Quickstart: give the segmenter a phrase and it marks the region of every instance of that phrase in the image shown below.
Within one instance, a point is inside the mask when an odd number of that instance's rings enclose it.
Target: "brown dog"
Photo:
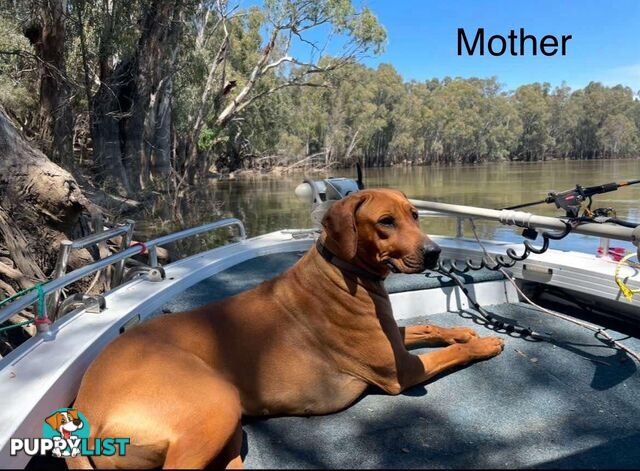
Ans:
[[[300,261],[283,274],[248,291],[189,312],[159,317],[131,330],[110,344],[91,365],[82,381],[75,406],[88,417],[92,437],[131,437],[126,456],[93,457],[96,467],[135,467],[200,468],[208,465],[241,467],[241,415],[322,414],[341,410],[355,401],[370,384],[394,395],[455,366],[495,356],[502,351],[502,341],[495,337],[479,338],[472,329],[418,325],[399,329],[393,317],[390,301],[381,280],[391,271],[416,273],[435,265],[440,250],[419,228],[417,212],[402,193],[389,190],[364,190],[335,203],[323,219],[324,230],[318,245],[311,248]],[[411,355],[406,346],[449,344],[446,348],[420,355]],[[87,458],[67,459],[70,467],[91,465]]]

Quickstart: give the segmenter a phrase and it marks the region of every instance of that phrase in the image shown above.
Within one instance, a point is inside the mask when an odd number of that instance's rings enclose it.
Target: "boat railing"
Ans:
[[[126,260],[136,255],[148,253],[149,268],[158,268],[158,261],[157,248],[176,241],[222,228],[237,226],[241,240],[246,239],[246,233],[243,223],[235,218],[228,218],[222,220],[187,229],[151,240],[144,243],[140,243],[129,246],[131,239],[133,223],[129,221],[123,225],[73,241],[66,241],[62,244],[53,279],[12,302],[0,310],[0,324],[37,302],[41,304],[39,318],[47,318],[47,303],[42,302],[43,296],[59,296],[60,290],[69,285],[85,277],[112,265],[123,268]],[[123,249],[109,256],[65,274],[68,259],[71,249],[86,248],[118,236],[123,236]],[[47,326],[41,330],[47,330]]]
[[[410,199],[411,203],[417,208],[422,216],[437,214],[457,218],[456,237],[460,238],[464,236],[464,220],[473,219],[482,219],[495,221],[505,225],[511,225],[525,228],[554,230],[561,231],[565,230],[565,223],[560,219],[552,217],[536,215],[528,212],[513,210],[499,210],[452,204],[420,200]],[[630,242],[638,249],[640,257],[640,224],[635,228],[631,228],[613,224],[583,223],[572,229],[571,232],[601,238],[600,246],[604,248],[603,252],[605,256],[608,252],[609,240],[612,239]]]
[[[124,250],[131,244],[134,226],[134,221],[128,220],[123,224],[117,226],[107,230],[100,230],[103,226],[102,216],[98,216],[93,219],[95,233],[73,241],[67,240],[61,241],[56,264],[52,277],[53,279],[57,279],[65,275],[67,271],[67,266],[72,250],[79,250],[88,248],[105,242],[114,238],[121,237],[120,250]],[[125,258],[114,263],[114,270],[111,285],[116,286],[121,283],[124,270]],[[47,309],[49,313],[54,312],[59,302],[61,290],[57,290],[46,297]]]

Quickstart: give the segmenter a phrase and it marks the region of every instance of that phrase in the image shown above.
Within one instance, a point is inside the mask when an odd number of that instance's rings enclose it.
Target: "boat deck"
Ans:
[[[444,326],[473,326],[482,335],[498,335],[506,341],[502,355],[488,361],[473,364],[392,397],[371,388],[353,407],[332,415],[311,417],[284,417],[245,420],[245,466],[251,468],[301,467],[366,468],[371,467],[488,468],[538,467],[543,468],[634,468],[640,463],[640,377],[634,360],[594,339],[593,333],[570,323],[539,313],[526,305],[517,303],[489,306],[487,310],[543,332],[552,332],[553,342],[535,341],[495,332],[482,325],[475,311],[449,312],[398,321],[400,325],[431,323]],[[164,307],[166,311],[181,311],[238,293],[280,273],[296,261],[301,253],[285,253],[256,258],[233,267],[192,287]],[[387,280],[388,291],[437,288],[448,281],[438,276],[396,275]],[[494,279],[495,273],[479,272],[466,280],[478,283]],[[624,341],[630,347],[640,351],[640,341],[633,337]],[[614,338],[625,338],[624,334],[608,330]]]

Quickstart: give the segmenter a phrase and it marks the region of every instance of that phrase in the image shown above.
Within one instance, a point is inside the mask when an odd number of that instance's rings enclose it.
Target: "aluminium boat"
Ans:
[[[489,209],[413,200],[422,217],[452,217],[458,220],[456,236],[431,236],[442,248],[439,270],[414,275],[392,274],[384,281],[399,325],[422,323],[474,327],[481,336],[498,335],[506,342],[503,353],[490,361],[473,364],[392,397],[372,388],[352,406],[331,416],[248,418],[243,422],[244,440],[243,458],[246,467],[433,468],[632,468],[640,463],[640,378],[636,353],[640,348],[640,297],[632,296],[640,287],[640,268],[632,263],[623,263],[609,256],[608,240],[624,241],[634,252],[640,241],[640,226],[585,222],[567,227],[567,219],[538,216],[522,211]],[[247,239],[241,220],[225,219],[131,246],[132,222],[62,245],[53,280],[0,308],[0,323],[31,305],[38,306],[37,333],[0,360],[0,468],[64,466],[62,459],[9,453],[11,438],[41,438],[44,418],[54,410],[72,405],[85,369],[106,345],[130,328],[153,317],[187,310],[245,291],[291,267],[319,237],[318,221],[330,203],[362,187],[361,182],[335,177],[318,182],[306,181],[297,192],[313,204],[311,229],[285,229]],[[521,242],[478,239],[467,231],[476,219],[490,219],[509,227],[546,235],[544,251],[533,242],[525,259]],[[158,248],[209,231],[228,231],[229,243],[161,266],[157,254]],[[113,265],[115,287],[100,296],[78,294],[63,300],[61,288]],[[68,252],[118,238],[123,248],[111,256],[66,274]],[[569,231],[601,239],[602,255],[554,248],[554,239]]]

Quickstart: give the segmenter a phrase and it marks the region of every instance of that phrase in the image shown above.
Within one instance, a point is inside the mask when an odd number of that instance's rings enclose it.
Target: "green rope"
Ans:
[[[35,288],[36,288],[38,297],[37,300],[37,314],[38,318],[42,319],[44,316],[45,309],[44,308],[45,304],[43,287],[43,283],[38,283]]]
[[[27,320],[22,322],[3,327],[0,327],[0,333],[10,329],[21,327],[28,325],[34,322],[34,320]]]
[[[39,283],[34,286],[23,290],[18,292],[17,293],[2,300],[0,300],[0,308],[4,305],[9,303],[20,297],[33,291],[37,291],[37,308],[36,312],[38,318],[42,319],[44,316],[45,308],[44,310],[45,302],[44,292],[43,289],[44,283]]]
[[[10,303],[16,299],[33,291],[37,291],[37,299],[36,314],[37,318],[42,319],[44,318],[45,308],[45,297],[43,287],[45,283],[39,283],[34,286],[20,291],[15,294],[4,299],[0,300],[0,308],[4,305]],[[11,329],[25,326],[34,323],[35,319],[32,319],[2,327],[0,327],[0,333]]]

